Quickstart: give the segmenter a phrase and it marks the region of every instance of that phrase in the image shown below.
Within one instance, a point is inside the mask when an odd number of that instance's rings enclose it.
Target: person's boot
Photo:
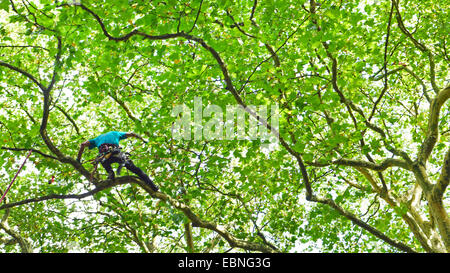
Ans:
[[[113,171],[109,172],[108,173],[108,178],[106,179],[110,180],[114,180],[115,179],[115,175]]]

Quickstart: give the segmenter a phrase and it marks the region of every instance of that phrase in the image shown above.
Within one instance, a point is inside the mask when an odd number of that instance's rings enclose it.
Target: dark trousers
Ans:
[[[132,161],[131,160],[127,160],[124,166],[129,170],[135,174],[155,191],[158,191],[158,188],[149,177],[148,175],[144,173],[141,169],[134,165]],[[113,178],[114,176],[114,172],[111,166],[111,164],[116,163],[121,163],[121,159],[118,158],[114,156],[112,156],[100,164],[104,167],[104,168],[107,172],[109,176],[109,178]]]

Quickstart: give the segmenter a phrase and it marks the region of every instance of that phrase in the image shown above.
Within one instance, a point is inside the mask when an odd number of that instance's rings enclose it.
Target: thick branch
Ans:
[[[427,135],[424,141],[421,146],[418,156],[418,161],[425,165],[439,137],[438,133],[439,121],[440,112],[441,108],[450,97],[450,85],[444,89],[438,93],[438,94],[432,101],[430,105]]]
[[[187,248],[189,253],[193,253],[195,252],[193,240],[192,235],[192,227],[190,222],[186,222],[184,225],[185,231],[185,237]]]
[[[31,253],[34,251],[33,250],[29,242],[17,232],[10,228],[6,222],[0,222],[0,228],[3,230],[14,239],[14,241],[18,243],[21,249],[21,252],[24,253]]]
[[[404,161],[402,160],[392,158],[388,158],[378,164],[371,162],[357,160],[347,159],[342,159],[336,160],[332,162],[334,164],[347,166],[358,167],[367,168],[376,171],[383,171],[390,167],[394,167],[393,166],[402,168],[407,170],[411,170],[410,166]]]
[[[449,148],[444,159],[440,176],[436,184],[434,185],[432,194],[435,196],[435,199],[442,199],[444,193],[449,184],[450,180],[450,148]]]

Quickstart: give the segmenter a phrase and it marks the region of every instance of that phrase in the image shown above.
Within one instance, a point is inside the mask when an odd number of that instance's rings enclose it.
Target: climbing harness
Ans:
[[[117,175],[120,175],[121,170],[125,165],[125,164],[129,162],[130,158],[130,154],[125,152],[121,152],[116,156],[119,158],[120,162],[118,167],[116,171]]]
[[[32,149],[30,149],[28,154],[22,164],[14,177],[6,190],[0,200],[0,204],[3,201],[6,195],[10,189],[15,180],[25,164],[27,160],[30,156],[32,152]]]
[[[119,166],[116,172],[119,176],[122,168],[129,162],[130,158],[131,155],[129,153],[120,151],[122,148],[116,145],[112,144],[102,144],[99,148],[99,153],[96,158],[90,160],[94,166],[94,168],[91,174],[91,179],[92,181],[94,175],[97,170],[98,166],[98,163],[102,163],[106,161],[108,159],[112,157],[115,157],[119,159]]]

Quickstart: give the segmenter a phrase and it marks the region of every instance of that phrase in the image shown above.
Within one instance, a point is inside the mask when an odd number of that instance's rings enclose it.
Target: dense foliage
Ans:
[[[3,193],[30,149],[33,153],[1,205],[0,250],[4,252],[61,252],[74,251],[97,252],[206,252],[244,251],[285,252],[317,251],[324,252],[448,252],[450,248],[449,194],[446,190],[450,179],[450,134],[448,30],[449,10],[444,0],[293,1],[289,0],[151,1],[128,0],[100,1],[0,0],[0,164],[1,168],[0,189]],[[271,120],[247,109],[245,122],[258,119],[278,141],[278,145],[264,146],[260,139],[175,139],[171,131],[179,116],[172,115],[173,107],[183,104],[194,113],[195,98],[200,98],[203,106],[216,105],[225,111],[227,106],[279,106],[278,126],[271,126]],[[121,145],[131,152],[134,163],[148,173],[161,190],[155,193],[135,177],[126,173],[112,182],[101,167],[94,181],[89,181],[92,165],[86,162],[97,155],[94,150],[85,152],[82,165],[75,160],[81,142],[110,130],[134,132],[149,140],[149,145],[136,140],[122,140]]]

